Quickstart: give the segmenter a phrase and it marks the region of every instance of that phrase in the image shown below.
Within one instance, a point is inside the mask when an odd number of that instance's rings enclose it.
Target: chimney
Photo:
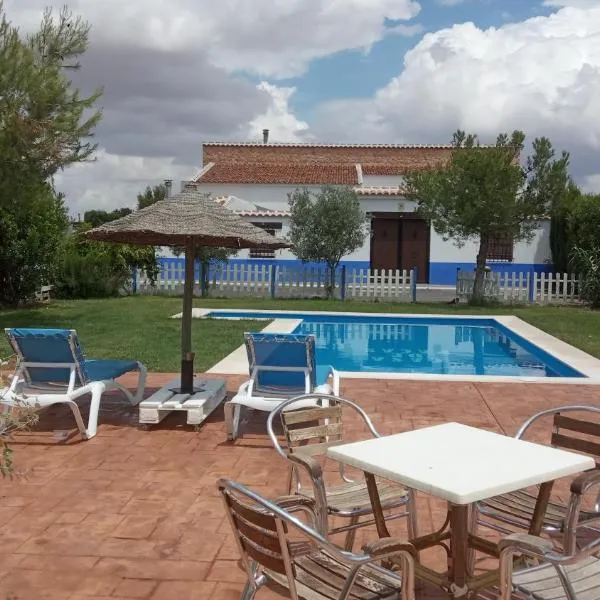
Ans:
[[[268,144],[269,136],[269,129],[263,129],[262,134],[263,132],[263,144]]]
[[[168,179],[164,179],[164,184],[166,191],[165,197],[168,198],[171,196],[173,180]]]

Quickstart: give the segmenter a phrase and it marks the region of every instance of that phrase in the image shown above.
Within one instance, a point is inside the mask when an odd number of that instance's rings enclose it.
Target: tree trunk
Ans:
[[[484,294],[485,272],[486,262],[488,251],[489,241],[489,237],[486,233],[485,235],[481,235],[479,249],[476,260],[476,269],[472,295],[470,299],[470,303],[475,304],[482,304],[485,300]]]
[[[329,283],[326,289],[327,293],[327,299],[333,299],[335,295],[335,279],[337,263],[333,264],[328,264],[329,276]]]
[[[205,298],[209,296],[209,285],[210,271],[209,273],[210,265],[210,261],[200,261],[201,269],[201,277],[200,281],[201,295],[202,298]]]

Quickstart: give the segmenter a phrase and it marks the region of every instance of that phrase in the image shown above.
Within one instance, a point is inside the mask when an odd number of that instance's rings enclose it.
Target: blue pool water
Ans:
[[[358,316],[311,313],[271,313],[212,311],[207,317],[224,318],[301,319],[302,323],[295,329],[295,333],[310,333],[315,335],[317,372],[320,381],[324,378],[329,364],[340,371],[383,372],[539,377],[584,377],[579,372],[492,319],[417,317],[385,317],[373,315]]]

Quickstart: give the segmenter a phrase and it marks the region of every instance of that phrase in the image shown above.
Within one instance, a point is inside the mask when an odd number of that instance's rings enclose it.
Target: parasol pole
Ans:
[[[181,327],[181,348],[182,352],[181,369],[181,393],[193,393],[194,361],[194,354],[192,351],[192,312],[193,294],[195,275],[194,271],[195,249],[195,244],[193,238],[189,237],[186,244],[185,251],[185,272],[183,305]]]

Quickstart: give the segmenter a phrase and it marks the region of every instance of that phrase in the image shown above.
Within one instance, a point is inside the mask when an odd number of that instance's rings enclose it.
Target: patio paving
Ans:
[[[82,443],[76,434],[70,413],[62,406],[47,410],[33,431],[19,436],[13,445],[15,462],[22,475],[16,480],[0,481],[0,599],[115,600],[117,599],[238,600],[245,579],[214,482],[220,477],[231,477],[270,497],[285,493],[286,465],[273,451],[264,432],[264,414],[256,414],[244,428],[245,435],[233,444],[225,440],[222,409],[218,409],[197,431],[185,424],[185,415],[173,413],[163,423],[148,430],[137,428],[137,410],[115,393],[102,404],[98,437]],[[401,432],[450,420],[512,435],[525,418],[539,410],[563,404],[600,404],[600,389],[590,386],[564,386],[545,384],[488,384],[363,380],[345,380],[342,394],[363,404],[381,433]],[[432,531],[444,521],[444,504],[436,499],[418,495],[420,532]],[[150,374],[147,394],[171,379],[173,374]],[[433,590],[419,589],[418,600],[440,599],[447,597]],[[360,426],[349,423],[348,439],[357,439],[366,435]],[[442,565],[443,553],[432,550],[427,557],[428,563]],[[257,600],[281,598],[276,593],[266,589],[258,593]],[[357,537],[358,544],[375,537],[374,530],[364,530]],[[227,376],[229,391],[235,390],[243,378]],[[402,522],[394,521],[393,532],[402,536]],[[69,438],[61,442],[60,431],[69,431]],[[124,381],[133,386],[134,379]]]

